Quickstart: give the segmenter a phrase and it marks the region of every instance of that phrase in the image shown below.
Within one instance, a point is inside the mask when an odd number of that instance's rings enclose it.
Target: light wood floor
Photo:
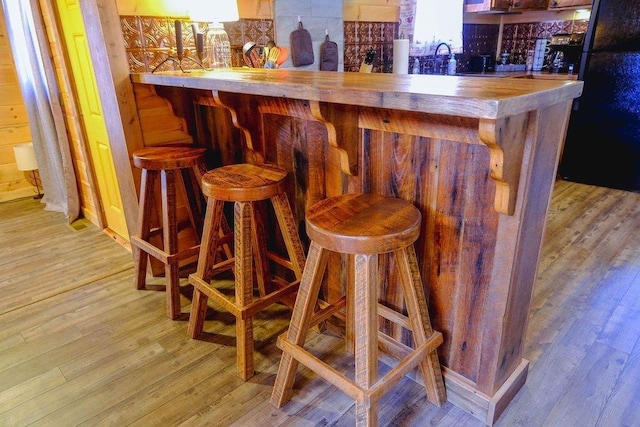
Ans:
[[[0,205],[0,426],[45,425],[61,426],[125,425],[148,426],[195,425],[277,426],[353,425],[353,405],[349,398],[301,368],[293,400],[280,411],[268,403],[280,355],[273,338],[286,327],[287,309],[276,307],[256,321],[256,376],[246,383],[236,378],[233,318],[223,313],[211,313],[204,328],[210,333],[204,341],[190,340],[186,334],[189,300],[185,295],[182,320],[172,321],[165,316],[164,292],[134,290],[131,255],[108,236],[82,220],[72,229],[60,214],[44,211],[38,201],[25,199]],[[531,363],[528,380],[496,425],[503,426],[640,426],[640,195],[565,182],[557,182],[534,296],[525,353]],[[398,426],[481,426],[480,422],[448,403],[440,409],[426,403],[422,388],[407,378],[381,401],[380,424]],[[348,367],[351,361],[340,353],[341,342],[332,336],[313,336],[312,349],[337,366]]]

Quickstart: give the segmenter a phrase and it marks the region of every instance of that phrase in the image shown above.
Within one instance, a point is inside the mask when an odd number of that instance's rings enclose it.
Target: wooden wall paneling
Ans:
[[[194,136],[196,145],[208,148],[211,151],[206,154],[207,166],[210,169],[224,165],[233,164],[242,162],[243,156],[240,131],[233,126],[229,113],[226,109],[218,107],[211,107],[199,104],[194,102],[196,130]]]
[[[275,0],[238,0],[238,7],[239,17],[246,19],[274,19],[274,6],[273,4]]]
[[[519,362],[513,355],[522,353],[523,341],[516,338],[517,331],[527,329],[529,307],[522,302],[529,302],[537,270],[537,261],[542,245],[542,238],[544,234],[545,220],[550,201],[539,194],[546,194],[553,188],[555,177],[551,174],[545,174],[542,170],[550,170],[557,164],[562,148],[562,139],[566,131],[570,104],[561,103],[530,113],[529,124],[526,134],[527,142],[522,171],[522,176],[531,176],[528,185],[520,188],[523,197],[518,197],[522,204],[519,218],[506,218],[501,216],[499,220],[522,221],[526,235],[521,236],[521,241],[527,243],[515,248],[518,258],[523,260],[514,271],[512,293],[506,297],[504,312],[511,330],[504,330],[503,345],[495,359],[500,361],[499,368],[494,377],[497,384],[503,383]],[[552,117],[565,117],[566,121],[553,120]],[[535,130],[539,125],[539,131]]]
[[[27,172],[18,171],[13,150],[14,145],[31,141],[31,136],[28,118],[16,72],[12,51],[9,43],[3,10],[0,10],[0,90],[3,94],[0,98],[0,202],[17,199],[35,194],[35,188],[31,183]]]
[[[193,142],[193,138],[187,131],[187,125],[185,119],[174,114],[172,105],[168,100],[162,97],[158,96],[153,86],[136,84],[133,88],[139,121],[142,134],[142,138],[145,147],[170,143],[191,145]]]
[[[383,22],[398,22],[399,14],[399,0],[343,0],[343,19],[346,21],[360,21]]]
[[[353,106],[325,105],[304,101],[277,99],[272,98],[261,105],[260,110],[264,117],[265,145],[279,152],[277,162],[281,163],[281,158],[291,158],[296,187],[296,191],[293,204],[299,221],[301,234],[306,243],[306,234],[304,230],[304,213],[315,203],[324,198],[350,191],[360,191],[361,187],[353,173],[359,170],[358,161],[360,157],[358,151],[357,108]],[[328,301],[335,301],[343,295],[348,278],[340,266],[344,263],[349,262],[348,257],[332,254],[332,261],[327,268],[323,290],[323,297]],[[282,166],[289,168],[291,163],[287,164]],[[336,127],[333,123],[341,123]],[[272,152],[270,148],[265,152]]]
[[[219,127],[223,126],[228,129],[219,134],[227,140],[219,142],[235,148],[229,150],[236,153],[235,158],[241,153],[239,161],[255,164],[264,163],[267,154],[262,129],[262,123],[259,111],[261,97],[253,97],[241,94],[214,91],[196,94],[196,103],[224,109],[229,113],[224,115],[224,121],[217,122],[215,126]],[[240,147],[240,153],[236,151]]]
[[[183,1],[165,1],[131,0],[116,0],[118,12],[122,15],[157,16],[188,16],[188,8]],[[238,11],[241,18],[252,19],[269,19],[273,18],[273,0],[238,0]]]
[[[484,312],[483,303],[488,297],[488,283],[492,278],[490,269],[493,259],[485,255],[496,245],[498,216],[493,206],[495,184],[485,169],[489,161],[489,151],[479,138],[478,120],[413,114],[397,114],[393,112],[362,109],[359,125],[364,128],[365,148],[369,154],[363,175],[365,191],[381,192],[413,201],[423,212],[423,231],[416,247],[422,261],[421,272],[429,298],[429,304],[435,328],[443,332],[446,341],[439,349],[443,364],[460,373],[475,384],[481,374],[475,368],[482,356],[481,343],[477,341]],[[401,300],[396,290],[390,287],[380,289],[391,304]],[[460,289],[453,295],[450,289]]]
[[[5,58],[0,61],[0,86],[18,85],[18,82],[14,64],[13,61],[10,61],[9,58]],[[0,51],[7,48],[6,42],[0,45]]]

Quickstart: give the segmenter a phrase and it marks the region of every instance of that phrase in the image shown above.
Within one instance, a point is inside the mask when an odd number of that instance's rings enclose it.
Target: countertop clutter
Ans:
[[[523,78],[547,80],[578,80],[578,75],[574,73],[573,74],[565,73],[552,73],[544,71],[486,71],[488,72],[470,73],[458,73],[459,76],[474,77],[499,78]]]

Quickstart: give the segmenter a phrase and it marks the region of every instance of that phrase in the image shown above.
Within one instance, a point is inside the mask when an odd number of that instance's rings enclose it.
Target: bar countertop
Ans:
[[[166,72],[131,74],[132,82],[137,83],[220,91],[344,104],[477,118],[496,119],[545,107],[581,96],[583,83],[579,81],[559,81],[536,79],[484,79],[462,76],[407,75],[371,73],[353,73],[280,69],[261,69],[235,68],[229,71],[209,71],[193,70],[189,72]]]

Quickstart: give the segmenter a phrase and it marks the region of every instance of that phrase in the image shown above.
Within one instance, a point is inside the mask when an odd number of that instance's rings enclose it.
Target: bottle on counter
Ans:
[[[454,54],[452,54],[448,62],[447,69],[447,74],[450,75],[454,75],[456,74],[457,62]]]
[[[506,51],[500,54],[500,64],[502,65],[506,65],[509,63],[509,59],[511,55],[507,52]]]
[[[415,58],[413,65],[412,72],[412,74],[420,74],[420,63],[418,58]]]

